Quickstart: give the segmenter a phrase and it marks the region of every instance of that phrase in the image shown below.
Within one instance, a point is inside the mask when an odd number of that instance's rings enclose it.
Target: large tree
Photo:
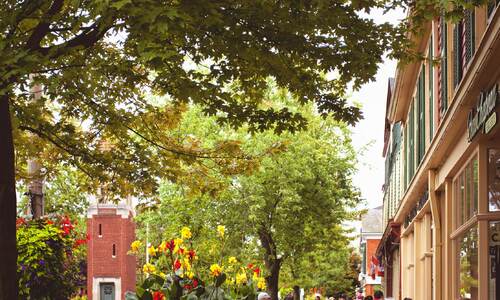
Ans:
[[[339,255],[347,245],[342,223],[353,219],[356,213],[352,210],[360,201],[357,190],[352,186],[351,177],[355,169],[355,152],[350,143],[349,132],[344,125],[315,120],[310,122],[308,129],[297,134],[278,137],[288,139],[287,151],[274,156],[265,158],[261,161],[259,171],[249,176],[240,177],[230,190],[232,202],[235,207],[230,212],[232,221],[247,224],[247,231],[258,238],[268,274],[266,278],[272,298],[277,300],[279,277],[282,266],[300,261],[309,253],[315,251],[324,255],[335,245],[339,246],[338,252],[332,255]],[[266,137],[272,141],[277,137]]]
[[[278,85],[288,89],[300,103],[316,102],[321,113],[352,124],[361,117],[359,110],[347,104],[344,94],[347,85],[353,81],[356,87],[373,78],[383,54],[393,42],[393,28],[387,24],[376,24],[359,12],[386,5],[384,1],[251,1],[202,0],[198,1],[136,0],[7,0],[0,3],[0,178],[0,262],[2,269],[0,276],[0,299],[17,299],[15,225],[16,202],[15,173],[22,176],[24,157],[36,157],[40,151],[50,154],[49,159],[74,165],[95,180],[113,180],[114,184],[108,186],[118,194],[148,194],[155,190],[159,176],[174,179],[193,177],[182,169],[183,163],[192,164],[197,158],[224,157],[226,148],[201,149],[187,139],[179,141],[164,133],[175,122],[182,103],[195,102],[203,105],[205,113],[218,116],[221,121],[237,126],[247,122],[252,130],[271,128],[279,131],[303,128],[306,123],[304,118],[286,108],[266,109],[261,105],[265,97],[262,91],[268,77],[274,78]],[[169,96],[169,102],[152,104],[143,97],[145,92]],[[44,97],[33,101],[29,90],[32,84],[43,85]],[[114,151],[99,151],[103,141],[110,141]],[[337,76],[334,80],[326,80],[323,74],[334,71]],[[33,136],[40,139],[33,143]]]
[[[309,127],[305,130],[294,134],[288,133],[277,134],[267,131],[250,136],[245,129],[235,131],[223,126],[218,126],[214,119],[201,117],[197,109],[190,110],[179,130],[194,136],[205,136],[204,142],[207,147],[222,136],[228,136],[240,142],[245,152],[253,156],[263,153],[269,154],[260,157],[252,172],[218,176],[218,185],[223,186],[213,195],[202,194],[192,195],[190,189],[166,182],[161,186],[159,199],[147,208],[139,218],[141,223],[140,236],[145,237],[144,222],[149,224],[149,240],[158,241],[175,233],[184,225],[191,226],[195,242],[208,253],[212,242],[209,233],[219,224],[226,224],[228,233],[225,250],[229,254],[264,263],[269,293],[277,300],[278,283],[290,286],[299,283],[306,287],[327,286],[342,290],[350,288],[350,282],[344,278],[349,267],[349,239],[342,223],[354,219],[357,213],[353,209],[360,201],[357,190],[352,185],[351,176],[355,169],[356,153],[350,142],[350,132],[345,124],[322,119],[311,106],[299,109],[295,106],[289,105],[308,119]],[[288,92],[271,87],[267,91],[269,98],[267,105],[278,108],[291,100]],[[280,279],[282,267],[289,276]]]

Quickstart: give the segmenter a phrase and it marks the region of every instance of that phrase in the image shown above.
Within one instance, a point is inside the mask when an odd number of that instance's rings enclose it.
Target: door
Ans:
[[[100,286],[100,300],[114,300],[115,298],[115,288],[114,283],[101,283]]]

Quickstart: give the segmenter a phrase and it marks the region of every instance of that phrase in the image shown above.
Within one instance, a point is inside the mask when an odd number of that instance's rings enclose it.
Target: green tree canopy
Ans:
[[[352,210],[360,201],[358,191],[352,186],[351,177],[355,169],[356,153],[351,144],[350,132],[344,123],[322,119],[312,107],[296,109],[306,118],[309,125],[305,131],[278,135],[271,131],[249,135],[245,128],[235,131],[217,125],[216,118],[202,118],[198,109],[190,110],[179,130],[197,135],[206,135],[205,143],[209,146],[212,141],[216,141],[222,136],[227,136],[241,142],[241,146],[245,153],[256,155],[267,149],[274,149],[268,155],[260,157],[257,169],[250,173],[218,177],[225,188],[216,194],[191,197],[188,189],[168,183],[162,185],[159,203],[151,210],[140,217],[140,222],[148,222],[151,227],[149,237],[156,242],[177,232],[185,225],[193,229],[193,239],[209,254],[211,241],[208,234],[220,223],[226,226],[231,238],[227,241],[226,250],[239,257],[261,261],[265,263],[269,291],[277,298],[280,268],[295,274],[284,277],[283,283],[292,284],[300,281],[309,286],[329,285],[337,288],[348,289],[352,283],[344,279],[348,269],[350,253],[347,232],[342,226],[342,222],[354,219],[357,213]],[[270,106],[289,105],[290,94],[285,91],[270,88],[269,92]],[[316,263],[325,267],[331,264],[338,266],[319,276],[320,270],[311,271]],[[201,122],[205,127],[192,126]],[[140,234],[144,238],[144,224]]]

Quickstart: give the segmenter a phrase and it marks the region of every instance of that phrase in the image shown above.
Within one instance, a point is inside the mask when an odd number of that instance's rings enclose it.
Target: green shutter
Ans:
[[[475,14],[474,10],[466,10],[464,19],[463,23],[463,27],[465,39],[465,49],[463,49],[464,53],[464,64],[467,65],[473,57],[475,50]]]
[[[441,51],[440,56],[441,54],[440,78],[441,82],[440,83],[441,88],[440,93],[440,114],[442,118],[447,109],[447,104],[448,96],[447,91],[448,87],[447,76],[448,63],[447,56],[447,24],[444,17],[441,17],[441,22],[440,26],[441,30]]]
[[[414,106],[415,99],[413,99],[411,106],[409,118],[409,172],[409,182],[410,182],[414,175],[415,167],[415,145],[414,141],[415,131],[415,111]]]
[[[409,159],[408,161],[409,156],[408,153],[409,149],[408,140],[408,134],[409,130],[408,129],[409,125],[409,121],[407,119],[404,130],[404,138],[403,136],[404,142],[404,160],[403,164],[404,166],[404,190],[405,192],[408,185],[409,178],[408,173],[409,169],[408,167]]]
[[[460,23],[455,24],[453,32],[453,71],[454,87],[456,88],[460,82],[462,77],[462,40],[461,42],[462,36],[462,22],[458,22]]]
[[[430,141],[431,141],[434,135],[434,123],[433,125],[434,117],[434,113],[433,92],[434,83],[433,76],[434,76],[433,72],[434,68],[433,59],[433,36],[431,35],[429,46],[429,51],[428,55],[429,59],[429,73],[428,77],[429,83],[429,121],[430,137]]]
[[[418,82],[417,99],[417,132],[417,167],[423,159],[425,152],[425,65],[422,65],[422,67]]]

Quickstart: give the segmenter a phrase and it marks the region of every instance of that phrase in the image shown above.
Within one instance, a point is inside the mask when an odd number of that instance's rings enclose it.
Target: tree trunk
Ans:
[[[12,132],[12,127],[9,109],[9,94],[0,95],[0,264],[1,268],[0,275],[0,300],[14,299],[18,299],[17,264],[16,231],[16,204],[15,179],[14,148]]]
[[[300,287],[296,285],[293,288],[293,300],[300,300]]]
[[[281,266],[281,260],[279,259],[272,259],[268,262],[267,258],[265,262],[268,267],[269,272],[269,276],[266,277],[266,281],[268,292],[273,300],[278,300],[279,285],[279,274]]]
[[[276,246],[272,237],[270,233],[263,226],[259,230],[259,237],[262,245],[265,250],[265,254],[264,261],[269,274],[266,278],[267,290],[269,294],[273,300],[278,300],[279,278],[279,274],[282,262],[281,258],[277,258],[277,251]]]

